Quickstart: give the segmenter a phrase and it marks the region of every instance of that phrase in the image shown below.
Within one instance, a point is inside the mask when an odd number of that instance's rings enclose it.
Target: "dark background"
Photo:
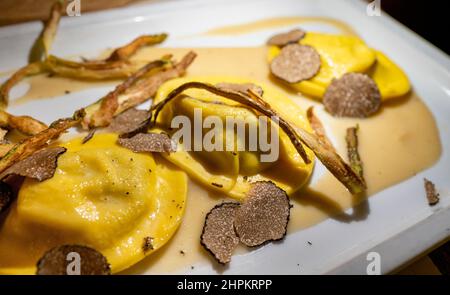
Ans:
[[[426,1],[398,0],[381,0],[381,6],[382,10],[390,15],[398,21],[426,39],[448,55],[450,54],[450,44],[449,40],[450,36],[450,8],[449,8],[450,1],[446,1],[430,0]],[[450,275],[450,241],[428,254],[432,261],[442,274],[446,275]]]
[[[450,44],[449,40],[450,36],[450,7],[450,1],[445,1],[431,0],[425,1],[409,0],[381,0],[381,7],[383,11],[387,13],[412,30],[438,47],[449,55],[450,53]]]

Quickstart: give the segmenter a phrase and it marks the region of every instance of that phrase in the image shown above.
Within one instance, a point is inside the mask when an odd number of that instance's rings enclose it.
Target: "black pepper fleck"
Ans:
[[[153,238],[151,237],[144,237],[143,245],[142,248],[144,252],[144,253],[150,250],[153,250],[154,249],[153,242]]]

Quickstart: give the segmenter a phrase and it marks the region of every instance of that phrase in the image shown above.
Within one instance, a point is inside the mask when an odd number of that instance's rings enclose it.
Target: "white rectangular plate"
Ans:
[[[218,27],[250,22],[260,19],[284,16],[315,16],[335,18],[350,25],[368,44],[384,51],[406,71],[415,90],[434,114],[440,133],[443,150],[440,160],[434,166],[410,179],[378,193],[369,199],[370,213],[365,220],[343,223],[331,218],[310,228],[289,235],[282,244],[268,245],[250,253],[234,257],[232,265],[222,273],[229,274],[365,274],[368,263],[367,254],[373,250],[381,254],[381,269],[384,274],[390,272],[439,242],[448,238],[450,234],[450,154],[450,58],[384,14],[380,16],[367,16],[365,3],[361,1],[291,0],[252,0],[248,1],[230,0],[196,0],[192,1],[167,1],[89,14],[63,19],[53,51],[59,56],[83,55],[94,56],[109,46],[114,47],[125,43],[136,36],[146,33],[169,32],[171,37],[164,45],[168,47],[216,47],[261,45],[274,31],[269,29],[260,33],[237,37],[218,37],[198,34]],[[40,100],[23,105],[14,106],[9,109],[12,113],[32,115],[48,123],[57,118],[70,115],[76,109],[96,100],[107,92],[113,86],[102,86],[67,95],[56,99]],[[42,27],[39,22],[0,28],[0,72],[7,71],[25,65],[29,48]],[[429,207],[425,199],[422,179],[425,175],[439,185],[441,202],[435,207]],[[188,273],[205,274],[217,273],[213,266],[204,264],[196,267]],[[27,88],[23,85],[14,89],[13,96],[17,96]],[[313,247],[307,245],[307,241],[313,241]]]

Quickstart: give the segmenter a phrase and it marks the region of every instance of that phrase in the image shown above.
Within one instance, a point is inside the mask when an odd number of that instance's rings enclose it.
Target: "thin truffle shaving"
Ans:
[[[94,128],[90,130],[89,130],[88,134],[82,139],[82,144],[84,144],[88,142],[88,141],[92,139],[95,134],[97,130],[98,129]]]
[[[66,149],[62,147],[50,147],[38,151],[21,161],[16,163],[10,167],[0,174],[0,180],[5,178],[11,175],[17,175],[37,179],[35,180],[42,181],[51,178],[54,174],[55,170],[57,167],[57,159],[60,155],[66,151]]]
[[[135,152],[176,152],[176,146],[174,142],[170,138],[167,134],[151,133],[139,133],[129,138],[118,138],[118,144]]]
[[[310,163],[302,144],[302,143],[312,150],[319,159],[327,168],[351,193],[355,194],[364,191],[366,187],[364,182],[353,170],[349,165],[345,163],[339,155],[321,142],[316,136],[301,128],[291,124],[278,115],[259,95],[250,90],[248,91],[248,95],[243,95],[237,92],[230,92],[206,83],[196,82],[188,82],[175,89],[163,100],[157,104],[152,106],[149,111],[153,113],[150,122],[142,122],[145,124],[155,125],[158,115],[164,107],[168,103],[177,97],[186,90],[193,88],[203,89],[220,96],[233,100],[253,109],[258,112],[268,117],[277,117],[277,123],[290,139],[299,154],[303,159],[305,163]]]
[[[109,131],[115,132],[120,134],[129,133],[135,130],[140,126],[141,122],[147,120],[149,117],[149,113],[145,110],[139,110],[135,108],[131,108],[114,117],[111,123],[108,127]]]

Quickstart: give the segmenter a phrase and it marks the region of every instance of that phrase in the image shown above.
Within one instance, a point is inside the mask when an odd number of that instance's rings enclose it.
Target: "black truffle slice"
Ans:
[[[289,83],[296,83],[310,79],[316,75],[320,71],[321,62],[319,53],[312,47],[307,45],[293,44],[289,44],[282,48],[280,54],[273,59],[270,65],[271,73],[277,77]]]
[[[170,138],[167,134],[161,133],[139,133],[129,138],[119,138],[117,142],[122,146],[131,150],[135,152],[176,152],[176,145]]]
[[[36,152],[23,160],[14,164],[10,167],[0,174],[0,179],[4,179],[6,177],[10,175],[18,175],[26,177],[33,178],[39,181],[43,181],[52,177],[57,167],[57,160],[60,155],[66,151],[66,148],[62,147],[49,147]]]
[[[286,192],[278,187],[274,183],[267,181],[259,181],[252,184],[246,199],[237,212],[235,217],[234,224],[235,230],[242,243],[250,247],[258,246],[270,241],[275,241],[283,239],[286,234],[290,213],[290,202]]]
[[[60,275],[77,274],[69,272],[76,271],[76,267],[72,267],[73,263],[76,263],[77,256],[79,255],[79,275],[107,275],[111,274],[110,266],[105,257],[96,250],[89,247],[78,245],[62,245],[54,248],[45,253],[41,259],[37,262],[37,275]]]
[[[237,203],[226,202],[213,207],[206,216],[201,238],[201,243],[203,247],[213,254],[219,263],[224,264],[230,262],[232,254],[239,242],[239,239],[235,232],[233,224],[235,215],[240,205]]]
[[[296,43],[305,37],[306,33],[306,32],[301,29],[297,28],[285,33],[282,33],[272,36],[267,42],[268,45],[272,45],[279,46],[281,47],[291,43]]]
[[[135,108],[131,108],[114,117],[114,118],[108,127],[108,130],[116,133],[123,134],[129,133],[134,131],[141,126],[141,123],[148,119],[150,115],[148,111],[144,110],[139,110]]]
[[[376,112],[379,108],[381,104],[381,95],[377,85],[370,77],[365,74],[359,73],[347,73],[338,79],[334,79],[327,88],[323,98],[323,103],[327,111],[334,116],[341,117],[353,117],[362,118],[367,117]]]

